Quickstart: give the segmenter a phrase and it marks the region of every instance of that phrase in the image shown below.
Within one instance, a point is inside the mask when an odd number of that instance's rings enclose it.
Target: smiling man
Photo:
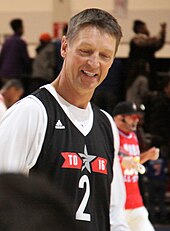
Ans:
[[[72,221],[76,226],[77,231],[110,231],[110,220],[109,216],[110,204],[110,194],[112,179],[116,177],[117,171],[113,172],[114,157],[118,148],[118,135],[116,132],[116,127],[111,117],[97,108],[90,101],[97,86],[104,80],[113,61],[122,35],[120,27],[115,18],[107,12],[100,9],[86,9],[71,18],[66,36],[62,37],[61,54],[64,60],[61,72],[52,83],[44,86],[22,100],[9,110],[0,125],[0,168],[1,172],[5,171],[24,172],[29,173],[30,177],[34,177],[34,174],[42,174],[49,178],[56,185],[56,190],[64,194],[66,198],[68,210]],[[119,231],[128,230],[124,224],[122,229],[114,224],[116,220],[116,215],[112,222],[112,230],[117,230]],[[115,188],[119,186],[118,183]]]

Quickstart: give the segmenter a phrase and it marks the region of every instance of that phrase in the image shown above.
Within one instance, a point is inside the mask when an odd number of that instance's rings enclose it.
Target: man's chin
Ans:
[[[132,124],[131,129],[132,131],[136,131],[137,130],[137,126],[134,125],[134,127]]]

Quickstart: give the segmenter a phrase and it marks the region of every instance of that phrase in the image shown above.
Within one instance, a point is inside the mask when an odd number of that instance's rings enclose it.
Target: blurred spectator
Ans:
[[[22,84],[19,80],[14,79],[8,80],[1,89],[0,92],[0,120],[8,108],[14,104],[17,101],[21,98],[24,93],[24,88]]]
[[[125,74],[124,70],[125,70],[123,61],[121,59],[117,58],[116,57],[111,67],[110,68],[106,78],[105,79],[98,87],[95,91],[94,96],[93,94],[92,102],[93,102],[100,108],[106,111],[110,114],[112,114],[113,109],[116,104],[120,101],[124,100],[125,94]]]
[[[53,44],[51,43],[52,39],[51,35],[48,33],[44,33],[40,35],[39,40],[39,44],[37,48],[36,49],[36,55],[32,65],[32,77],[35,78],[41,78],[45,80],[46,80],[47,83],[51,82],[54,78],[54,74],[55,60],[55,52]]]
[[[146,113],[145,120],[146,121],[145,128],[152,136],[152,143],[157,143],[158,147],[160,148],[161,158],[158,162],[151,162],[148,167],[149,191],[149,198],[153,198],[148,200],[149,209],[152,211],[153,215],[151,219],[155,220],[155,203],[159,206],[160,210],[160,221],[165,223],[166,217],[166,211],[163,207],[165,202],[165,195],[168,185],[166,180],[168,175],[170,174],[170,138],[169,134],[170,128],[170,76],[162,76],[162,84],[161,89],[158,95],[151,100],[148,105],[148,109]],[[166,174],[166,168],[168,168],[168,172]]]
[[[156,160],[159,155],[159,151],[157,148],[153,147],[149,149],[144,152],[140,153],[139,142],[136,133],[138,123],[140,119],[139,115],[142,113],[138,111],[136,104],[132,102],[122,101],[117,104],[114,109],[113,113],[113,117],[118,129],[120,139],[119,156],[122,169],[122,174],[123,174],[126,191],[126,198],[125,209],[126,219],[129,227],[131,231],[155,231],[151,224],[148,218],[148,213],[144,205],[142,196],[140,192],[138,180],[139,180],[138,172],[145,173],[140,171],[141,167],[140,163],[142,164],[149,160]]]
[[[57,76],[58,76],[61,70],[63,62],[63,56],[62,58],[60,50],[61,46],[61,39],[56,39],[53,41],[55,52],[55,66],[54,75]],[[68,24],[64,24],[66,25],[64,26],[62,35],[65,36],[67,32]]]
[[[164,154],[164,156],[170,160],[170,138],[169,134],[170,128],[170,76],[166,76],[162,77],[162,89],[157,96],[154,97],[150,103],[147,114],[147,124],[146,126],[148,130],[155,138],[155,139],[159,140],[159,145]]]
[[[159,223],[166,224],[167,222],[167,211],[165,202],[166,198],[167,185],[168,173],[167,175],[168,169],[168,163],[165,157],[162,156],[160,151],[160,156],[158,160],[152,161],[147,162],[146,167],[147,167],[147,171],[146,173],[148,180],[148,207],[149,212],[151,221],[154,223],[158,223],[157,218],[157,213],[156,208],[158,205],[159,213]]]
[[[20,38],[23,35],[24,31],[23,21],[20,19],[13,19],[10,23],[10,25],[13,31],[13,35],[6,39],[6,40],[2,46],[2,47],[0,55],[0,77],[3,78],[18,78],[30,74],[31,70],[31,60],[28,53],[27,46],[26,42]]]
[[[131,39],[130,44],[129,61],[129,65],[130,65],[140,59],[142,59],[146,60],[150,64],[151,72],[151,77],[153,77],[153,79],[150,78],[150,88],[155,90],[155,86],[156,82],[155,83],[156,78],[155,73],[156,75],[155,56],[155,52],[161,49],[165,43],[166,33],[166,23],[163,23],[160,25],[161,27],[159,34],[156,36],[150,36],[150,33],[147,27],[146,23],[140,20],[135,20],[133,24],[133,30],[135,34],[133,38]]]
[[[54,189],[53,185],[45,179],[39,176],[34,176],[33,178],[20,174],[9,173],[7,174],[0,174],[0,230],[5,231],[17,231],[22,230],[31,231],[35,231],[39,230],[44,231],[52,231],[75,230],[75,224],[71,221],[71,217],[69,211],[70,204],[66,200],[63,193],[61,194],[58,190]]]
[[[141,104],[145,104],[149,97],[156,95],[156,91],[151,91],[149,88],[150,67],[149,63],[146,60],[140,59],[138,60],[132,64],[130,71],[129,69],[129,74],[127,78],[126,85],[126,99],[127,101],[131,101],[136,103],[137,107],[140,107]]]

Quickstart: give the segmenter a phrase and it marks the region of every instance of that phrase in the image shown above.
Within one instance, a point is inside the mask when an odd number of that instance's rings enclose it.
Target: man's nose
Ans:
[[[88,64],[94,68],[100,67],[99,66],[100,63],[99,56],[98,54],[93,54],[93,55],[89,57],[87,63],[88,61]]]

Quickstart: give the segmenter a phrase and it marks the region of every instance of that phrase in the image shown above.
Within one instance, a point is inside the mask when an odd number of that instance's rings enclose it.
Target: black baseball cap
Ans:
[[[115,106],[115,107],[113,111],[113,116],[120,115],[126,115],[137,114],[141,114],[142,112],[141,108],[140,110],[138,110],[137,105],[133,102],[124,101],[119,103]]]

